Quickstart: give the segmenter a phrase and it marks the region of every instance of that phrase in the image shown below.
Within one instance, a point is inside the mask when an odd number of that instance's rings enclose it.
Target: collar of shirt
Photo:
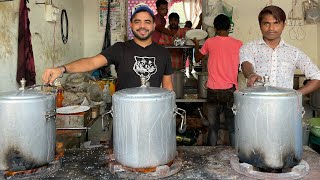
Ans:
[[[279,45],[275,48],[278,48],[284,46],[288,46],[288,44],[282,39],[281,38]],[[258,39],[257,44],[261,45],[265,45],[269,47],[265,41],[264,42],[263,38],[259,38],[261,39]]]

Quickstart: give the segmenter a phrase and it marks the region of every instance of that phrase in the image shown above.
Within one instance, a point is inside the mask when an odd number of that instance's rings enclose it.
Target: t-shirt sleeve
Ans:
[[[165,66],[164,75],[169,75],[173,74],[173,71],[171,61],[171,57],[169,52],[168,49],[165,49],[164,52],[164,58]]]
[[[170,42],[168,42],[168,38],[169,40],[168,35],[161,33],[160,40],[159,38],[158,44],[165,45],[170,44]]]
[[[109,65],[110,64],[115,64],[117,59],[115,55],[120,54],[121,54],[121,43],[117,43],[113,45],[104,50],[99,54],[103,55],[107,60]]]
[[[199,51],[202,55],[204,55],[208,54],[208,50],[209,52],[208,48],[209,44],[208,46],[209,42],[210,41],[206,40],[203,45]]]
[[[246,44],[242,46],[241,46],[239,54],[240,62],[239,70],[242,71],[241,66],[242,63],[246,61],[250,62],[253,66],[254,67],[255,67],[254,60],[254,49],[252,47],[254,46],[251,44]]]

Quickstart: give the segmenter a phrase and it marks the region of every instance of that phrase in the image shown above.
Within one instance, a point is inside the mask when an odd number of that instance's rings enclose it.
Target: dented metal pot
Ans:
[[[205,98],[203,99],[207,98],[207,86],[208,76],[208,72],[197,72],[198,78],[198,98]]]
[[[175,104],[175,92],[160,88],[143,86],[141,87],[125,89],[118,91],[114,94],[112,99],[113,123],[113,136],[114,154],[116,161],[128,167],[135,168],[144,168],[155,167],[172,162],[176,155],[176,114],[185,115],[185,112],[180,114]],[[179,130],[185,131],[185,118],[183,118],[184,125],[182,123]]]
[[[55,153],[55,139],[56,135],[55,116],[56,115],[55,108],[55,94],[53,93],[45,92],[33,89],[29,89],[25,90],[23,89],[17,91],[9,92],[0,94],[0,164],[0,171],[9,170],[13,171],[26,170],[39,167],[49,163],[54,159]]]
[[[302,142],[302,114],[303,110],[302,103],[302,94],[296,90],[267,86],[259,86],[257,87],[247,88],[243,90],[234,91],[235,101],[235,107],[234,105],[235,120],[236,151],[241,162],[245,162],[259,168],[270,169],[280,169],[293,167],[301,161],[303,149]]]

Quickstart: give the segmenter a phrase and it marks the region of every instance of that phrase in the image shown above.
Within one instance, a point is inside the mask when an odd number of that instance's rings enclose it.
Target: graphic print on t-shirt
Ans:
[[[155,63],[155,57],[144,57],[134,56],[135,59],[135,63],[133,69],[136,73],[138,75],[141,77],[145,77],[147,82],[148,80],[149,82],[150,77],[157,72],[157,67]]]

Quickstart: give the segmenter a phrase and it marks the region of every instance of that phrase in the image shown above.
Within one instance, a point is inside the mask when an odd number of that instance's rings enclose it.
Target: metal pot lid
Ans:
[[[52,93],[48,92],[41,91],[32,89],[27,89],[29,90],[21,90],[8,92],[2,93],[0,93],[0,100],[16,100],[33,99],[37,99],[45,97],[49,95],[53,95]]]
[[[263,96],[297,96],[301,95],[301,93],[293,89],[277,87],[269,86],[257,86],[253,87],[250,87],[243,89],[235,91],[235,93],[239,93],[244,95]]]
[[[163,88],[151,87],[134,87],[136,88],[131,88],[123,89],[119,91],[118,91],[112,96],[122,96],[134,98],[144,98],[155,97],[170,96],[174,94],[173,91],[170,91]]]

